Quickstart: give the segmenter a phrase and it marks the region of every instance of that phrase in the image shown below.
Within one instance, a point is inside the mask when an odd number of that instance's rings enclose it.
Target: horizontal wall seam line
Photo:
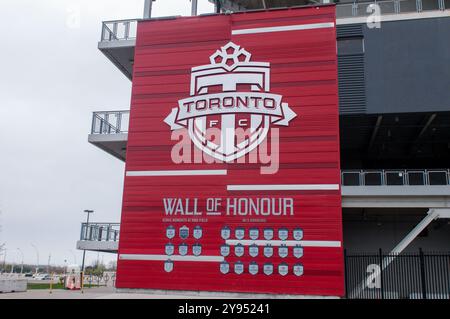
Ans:
[[[127,177],[149,177],[170,176],[204,176],[227,175],[227,170],[167,170],[165,171],[127,171],[126,174]]]
[[[284,240],[226,240],[226,244],[233,246],[240,244],[244,246],[256,245],[259,246],[264,246],[268,245],[277,246],[285,245],[289,247],[296,246],[298,245],[304,247],[330,247],[341,248],[341,241],[321,241],[299,240],[301,241],[288,240],[282,241]]]
[[[282,26],[272,27],[258,28],[244,29],[232,30],[232,34],[234,35],[251,34],[262,33],[277,32],[292,31],[309,30],[313,29],[332,28],[335,26],[334,22],[329,22],[325,23],[316,23],[310,24],[294,25]]]
[[[174,255],[168,256],[170,255],[135,254],[120,254],[119,259],[121,260],[144,261],[165,261],[169,260],[174,261],[199,262],[220,262],[224,261],[224,257],[220,256],[198,256],[188,255],[184,256],[180,255]]]
[[[321,190],[339,190],[339,184],[285,184],[283,185],[269,184],[267,185],[228,185],[227,188],[228,191],[251,191],[253,190],[258,191],[262,191],[266,190],[270,191],[287,190],[310,191]]]

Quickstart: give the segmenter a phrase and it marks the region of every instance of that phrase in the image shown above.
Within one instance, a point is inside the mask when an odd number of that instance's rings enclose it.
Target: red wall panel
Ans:
[[[163,289],[343,296],[343,275],[341,201],[340,189],[339,136],[335,18],[335,6],[316,7],[224,15],[144,21],[139,23],[135,58],[130,122],[127,155],[117,280],[117,288]],[[249,155],[244,155],[245,163],[219,162],[213,164],[201,163],[174,163],[171,157],[172,149],[177,142],[171,139],[172,130],[164,121],[180,101],[193,95],[190,89],[192,68],[210,64],[210,56],[230,42],[251,53],[251,61],[270,63],[270,89],[264,89],[265,93],[282,95],[282,99],[297,116],[286,126],[270,125],[267,141],[271,152],[279,156],[279,170],[274,174],[261,174],[261,163],[248,163]],[[263,215],[264,208],[260,206],[260,215],[232,214],[234,199],[248,202],[266,198],[277,212],[278,199],[287,200],[287,216]],[[185,204],[188,199],[190,211],[196,211],[198,215],[169,215],[163,204],[166,198],[178,199]],[[193,176],[176,174],[181,171],[195,171],[223,170],[226,174]],[[218,199],[222,201],[217,215],[207,214],[207,199]],[[265,185],[262,190],[235,190],[234,186]],[[223,240],[221,232],[225,226],[231,230],[231,237]],[[252,257],[249,253],[251,244],[258,244],[258,255]],[[266,229],[274,230],[274,238],[267,240],[263,236]],[[196,95],[224,92],[223,86]],[[279,229],[288,229],[288,238],[278,238]],[[201,238],[193,238],[194,227],[202,228]],[[220,247],[227,244],[231,253],[224,257]],[[273,248],[273,256],[263,254],[267,244]],[[180,245],[189,247],[186,256],[178,252]],[[199,257],[192,254],[196,244],[202,247]],[[175,237],[169,238],[166,231],[170,227],[175,228]],[[250,238],[250,229],[260,231],[257,239]],[[244,254],[235,253],[235,246],[243,244]],[[294,238],[294,230],[303,230],[303,238]],[[303,248],[303,256],[294,255],[294,247]],[[258,274],[250,274],[250,264],[258,266]],[[279,141],[270,134],[274,128],[279,129]],[[288,247],[287,257],[278,252],[279,247]],[[263,268],[271,264],[274,272],[265,274]],[[235,230],[244,228],[244,237],[236,236]],[[243,265],[243,273],[235,272],[235,264]],[[166,245],[174,245],[173,255],[166,251]],[[181,227],[189,230],[188,236],[182,236]],[[249,92],[249,85],[235,90]],[[225,76],[230,76],[235,70],[228,70]],[[167,177],[167,170],[176,175]],[[213,118],[223,118],[220,113]],[[156,171],[164,176],[154,176]]]

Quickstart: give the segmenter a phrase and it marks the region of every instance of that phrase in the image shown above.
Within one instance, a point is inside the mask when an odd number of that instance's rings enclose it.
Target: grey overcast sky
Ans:
[[[81,263],[82,253],[75,248],[80,230],[80,224],[85,218],[83,209],[92,209],[96,211],[92,217],[93,221],[116,222],[120,220],[124,164],[118,160],[91,145],[87,141],[93,111],[129,109],[131,83],[97,49],[102,21],[142,17],[144,0],[0,0],[0,28],[1,32],[0,57],[0,189],[0,244],[6,243],[8,262],[21,263],[19,247],[24,254],[25,263],[36,263],[37,256],[31,242],[38,248],[40,263],[46,265],[51,254],[51,265],[63,265],[65,260],[73,264],[76,255],[77,263]],[[190,15],[190,0],[157,0],[154,4],[153,16]],[[199,13],[213,12],[213,6],[206,0],[199,0]],[[87,265],[97,258],[97,254],[87,252]],[[115,259],[115,255],[102,254],[105,263]]]

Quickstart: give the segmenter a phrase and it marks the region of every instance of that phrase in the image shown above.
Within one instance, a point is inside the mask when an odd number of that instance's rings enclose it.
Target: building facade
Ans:
[[[89,142],[126,163],[124,199],[121,224],[84,224],[77,248],[118,253],[119,262],[117,288],[218,291],[330,296],[361,298],[448,298],[450,284],[449,271],[450,226],[449,222],[450,176],[450,43],[450,3],[441,0],[425,1],[340,2],[335,5],[310,6],[303,1],[217,1],[217,14],[192,17],[150,18],[151,1],[146,2],[147,19],[140,20],[104,22],[99,48],[133,83],[131,111],[95,112]],[[279,149],[279,170],[273,175],[263,175],[260,165],[249,163],[231,163],[261,148],[263,141],[273,141]],[[185,129],[189,150],[218,161],[208,164],[173,160],[174,134]],[[218,128],[218,135],[224,135],[231,120],[236,125],[252,122],[250,134],[230,143],[208,137],[207,129]],[[394,284],[400,272],[408,274],[399,284]],[[219,199],[224,202],[223,211],[216,210]],[[217,105],[229,106],[225,114]],[[208,212],[219,215],[204,216]]]

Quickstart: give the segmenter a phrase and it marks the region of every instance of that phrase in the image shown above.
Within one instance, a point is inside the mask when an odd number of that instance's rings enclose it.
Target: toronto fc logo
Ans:
[[[194,145],[205,153],[223,162],[230,162],[243,156],[255,149],[266,139],[272,126],[288,126],[290,121],[297,116],[284,101],[281,95],[270,93],[270,63],[264,62],[251,62],[251,54],[236,44],[230,42],[210,57],[211,64],[192,68],[190,91],[190,97],[178,101],[178,107],[174,108],[164,122],[171,126],[171,130],[186,129]]]

